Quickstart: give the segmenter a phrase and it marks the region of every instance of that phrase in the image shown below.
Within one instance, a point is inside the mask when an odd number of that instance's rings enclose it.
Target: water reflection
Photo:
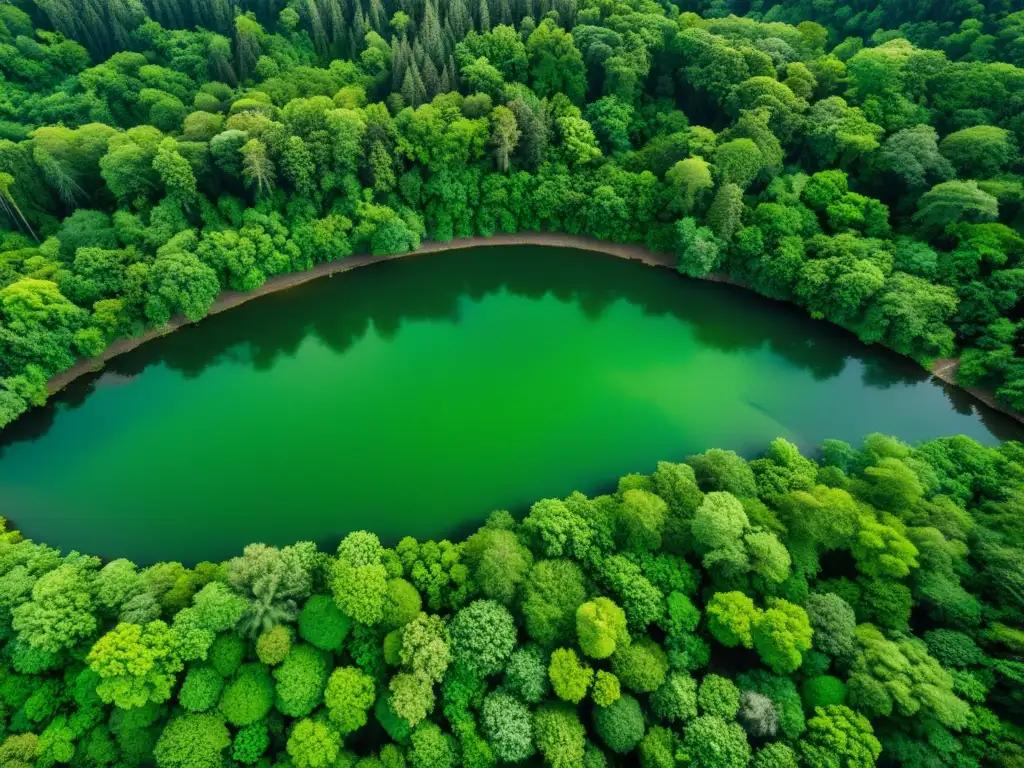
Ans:
[[[882,389],[926,381],[931,375],[912,362],[877,346],[864,345],[852,334],[822,321],[812,321],[802,310],[729,285],[695,281],[613,257],[573,249],[493,247],[430,254],[372,266],[259,299],[152,342],[111,361],[103,372],[78,379],[46,406],[23,417],[3,433],[1,449],[15,442],[43,437],[61,410],[81,407],[94,389],[125,384],[152,365],[163,364],[191,379],[225,358],[248,365],[257,371],[272,369],[282,357],[293,356],[310,333],[336,352],[343,353],[365,336],[371,326],[386,339],[392,339],[406,321],[425,320],[459,323],[461,303],[504,291],[526,298],[556,297],[563,302],[576,301],[589,319],[598,319],[617,301],[627,301],[653,316],[669,315],[687,324],[703,346],[725,352],[747,352],[763,347],[820,381],[838,376],[852,360],[861,363],[865,386]],[[976,415],[999,440],[1021,438],[1021,426],[957,388],[938,382],[956,413]]]

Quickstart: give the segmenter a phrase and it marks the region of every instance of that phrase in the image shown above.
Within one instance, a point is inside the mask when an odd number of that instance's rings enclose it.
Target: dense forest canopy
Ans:
[[[0,426],[45,399],[48,376],[176,314],[199,320],[222,289],[251,290],[271,277],[360,252],[391,254],[415,248],[422,239],[546,229],[641,244],[678,254],[680,271],[693,277],[721,271],[769,296],[796,302],[810,312],[922,362],[959,356],[959,382],[989,388],[1007,405],[1024,410],[1021,141],[1024,137],[1024,11],[1008,0],[797,2],[718,0],[672,5],[643,0],[207,0],[21,0],[0,4],[0,251]]]
[[[816,462],[780,438],[756,461],[717,449],[622,478],[613,494],[538,500],[520,522],[501,510],[464,542],[402,540],[386,549],[373,533],[353,532],[330,554],[308,541],[280,548],[255,543],[227,563],[149,565],[60,552],[0,527],[0,764],[7,768],[242,768],[482,768],[521,763],[566,768],[639,765],[643,768],[819,768],[1024,766],[1024,445],[985,448],[965,437],[941,439],[915,447],[875,434],[861,448],[826,440]]]

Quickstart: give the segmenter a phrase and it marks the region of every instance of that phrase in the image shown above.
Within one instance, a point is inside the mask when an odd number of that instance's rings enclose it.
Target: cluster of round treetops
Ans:
[[[827,440],[815,462],[781,438],[750,463],[730,451],[713,450],[620,479],[614,494],[539,500],[521,521],[499,511],[463,542],[402,540],[388,549],[370,532],[351,532],[331,555],[306,542],[280,548],[255,543],[226,563],[137,565],[56,551],[10,531],[0,535],[0,761],[3,768],[242,768],[442,768],[545,764],[557,768],[640,765],[644,768],[865,768],[875,765],[1024,766],[1024,731],[1021,726],[1024,637],[1024,445],[985,448],[966,438],[943,439],[915,447],[875,434],[860,448]]]

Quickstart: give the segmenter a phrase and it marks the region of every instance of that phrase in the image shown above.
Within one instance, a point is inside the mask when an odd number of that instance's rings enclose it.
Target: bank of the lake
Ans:
[[[248,292],[227,291],[218,296],[207,315],[215,315],[260,297],[296,287],[310,281],[355,269],[411,256],[470,248],[512,246],[532,246],[570,248],[601,253],[659,268],[676,270],[675,260],[671,255],[653,251],[640,244],[611,242],[592,237],[540,232],[522,232],[515,234],[496,234],[489,237],[474,236],[445,242],[427,241],[415,250],[393,255],[362,254],[331,262],[319,264],[307,271],[275,276],[256,289]],[[117,340],[97,356],[80,360],[73,366],[48,380],[48,391],[53,395],[81,377],[99,370],[109,361],[157,338],[164,336],[192,323],[179,314],[162,326],[150,330],[136,337]],[[956,380],[958,359],[941,359],[932,364],[931,373],[948,384],[959,387],[987,406],[1024,424],[1024,415],[1000,403],[991,391],[979,388],[962,387]],[[744,286],[722,274],[715,273],[704,278],[709,281]]]
[[[508,246],[454,250],[425,259],[392,260],[337,280],[318,280],[211,317],[113,359],[102,372],[83,377],[5,430],[0,451],[0,505],[24,533],[57,546],[138,561],[221,559],[253,540],[280,544],[307,538],[329,546],[351,529],[371,528],[387,542],[408,534],[422,539],[463,535],[497,507],[523,512],[530,502],[548,496],[607,491],[614,477],[718,446],[753,456],[780,435],[811,452],[827,437],[859,442],[869,432],[884,431],[913,442],[961,432],[989,444],[1022,436],[1019,425],[938,381],[913,363],[826,323],[811,321],[802,310],[729,285],[671,278],[638,263],[574,249]]]

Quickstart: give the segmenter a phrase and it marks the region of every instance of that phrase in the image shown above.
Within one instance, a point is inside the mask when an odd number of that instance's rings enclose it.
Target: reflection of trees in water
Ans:
[[[160,362],[190,378],[223,359],[241,360],[257,370],[268,370],[283,356],[293,355],[310,332],[335,352],[345,352],[368,332],[371,323],[382,338],[393,339],[407,320],[459,321],[464,299],[478,300],[502,290],[534,300],[550,294],[563,302],[576,301],[589,319],[597,319],[616,301],[625,300],[653,316],[671,316],[689,325],[698,341],[707,347],[729,353],[765,348],[821,381],[839,375],[851,358],[862,363],[864,385],[881,388],[924,381],[930,375],[912,362],[879,347],[863,345],[853,334],[822,322],[811,321],[803,310],[729,285],[686,280],[640,264],[582,251],[528,246],[469,249],[388,262],[264,297],[210,318],[112,360],[106,370],[131,377]],[[84,402],[98,380],[95,375],[75,381],[48,406],[32,412],[4,431],[4,442],[37,438],[50,429],[57,407],[77,408]],[[982,422],[1001,440],[1021,433],[1018,426],[1004,416],[984,406],[976,406]],[[944,386],[951,403],[959,413],[970,413],[977,402],[959,389]]]

